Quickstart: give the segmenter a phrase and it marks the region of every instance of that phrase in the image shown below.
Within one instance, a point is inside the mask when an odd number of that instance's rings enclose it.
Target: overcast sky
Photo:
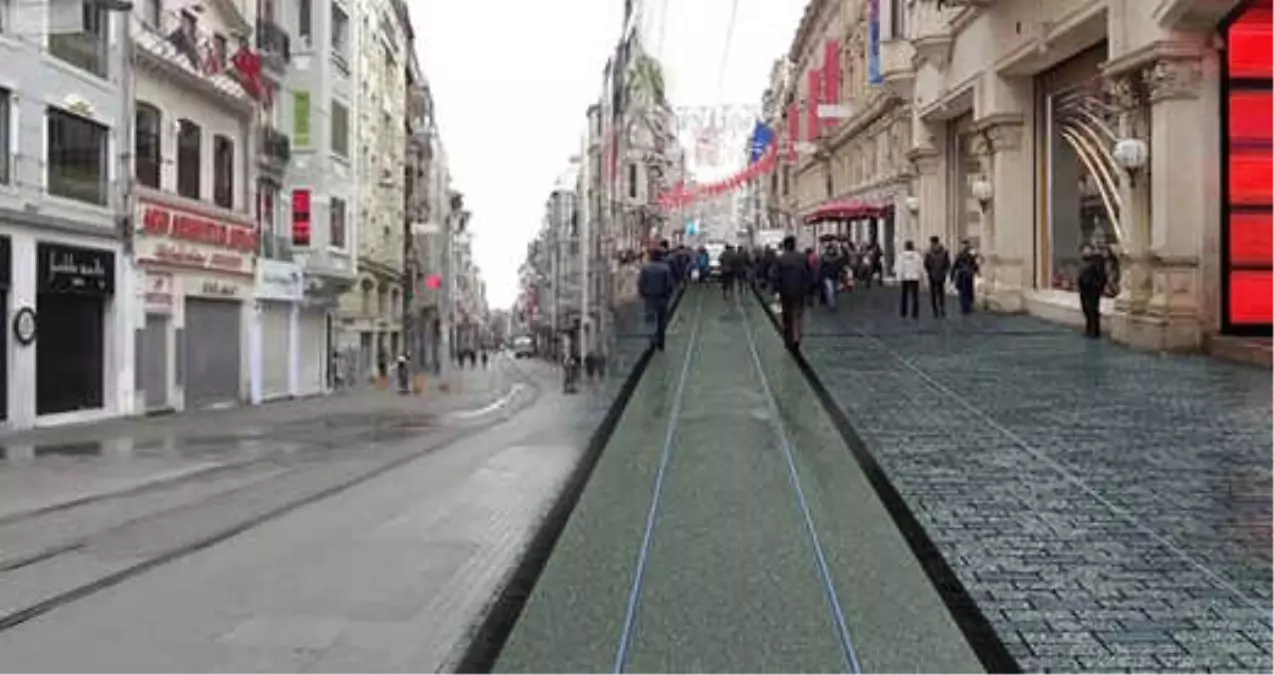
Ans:
[[[572,154],[579,154],[586,107],[600,96],[603,67],[621,31],[623,0],[408,0],[416,30],[418,55],[430,81],[455,188],[466,194],[466,207],[472,211],[475,254],[488,288],[488,299],[493,307],[509,307],[517,296],[517,268],[524,258],[526,244],[539,228],[547,196]],[[718,86],[732,0],[645,0],[651,24],[658,25],[661,10],[666,16],[663,30],[652,30],[645,43],[663,62],[674,106],[757,105],[767,82],[770,64],[787,49],[806,0],[738,0],[736,19],[722,86]]]

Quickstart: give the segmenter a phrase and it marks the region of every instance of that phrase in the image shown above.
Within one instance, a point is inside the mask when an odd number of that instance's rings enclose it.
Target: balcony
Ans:
[[[280,171],[286,166],[290,159],[290,138],[285,134],[270,126],[262,126],[261,131],[261,158],[265,165]]]
[[[916,52],[911,42],[903,39],[883,41],[880,45],[880,63],[881,75],[887,87],[897,96],[906,100],[911,100],[915,81],[915,66]]]
[[[256,39],[257,47],[261,51],[263,63],[278,72],[284,71],[290,61],[290,38],[287,32],[278,25],[268,20],[260,19],[257,24]]]

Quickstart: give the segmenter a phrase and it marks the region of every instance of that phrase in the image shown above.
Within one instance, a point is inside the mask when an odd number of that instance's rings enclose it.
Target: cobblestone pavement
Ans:
[[[1029,671],[1271,671],[1271,391],[1269,371],[1193,356],[1162,356],[1142,353],[1025,316],[957,315],[937,321],[926,314],[918,321],[898,319],[895,288],[841,295],[840,311],[812,310],[803,347],[807,358],[946,559],[1022,665]]]

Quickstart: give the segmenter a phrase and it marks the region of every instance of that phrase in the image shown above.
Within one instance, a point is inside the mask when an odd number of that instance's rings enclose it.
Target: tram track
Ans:
[[[266,457],[236,464],[221,484],[204,486],[192,496],[180,492],[190,481],[165,481],[164,487],[129,491],[131,499],[168,496],[166,504],[134,504],[133,516],[105,520],[101,527],[5,556],[0,552],[0,584],[0,632],[10,629],[282,517],[295,510],[333,496],[505,422],[539,399],[539,386],[520,369],[511,369],[513,383],[499,399],[505,404],[484,419],[473,419],[456,427],[438,428],[411,441],[364,443],[361,456],[334,460],[306,459],[290,465],[281,464],[279,457]],[[103,507],[106,501],[117,501],[124,496],[113,492],[103,500],[85,500],[65,508],[40,509],[0,524],[0,543],[5,542],[4,529],[25,528],[29,534],[58,519],[69,519],[77,509]]]

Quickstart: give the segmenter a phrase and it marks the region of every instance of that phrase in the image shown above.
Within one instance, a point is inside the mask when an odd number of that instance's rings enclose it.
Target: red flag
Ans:
[[[808,92],[807,99],[809,123],[809,141],[815,141],[821,135],[820,121],[818,115],[818,106],[822,98],[822,74],[820,70],[814,69],[808,72]]]
[[[232,63],[239,75],[240,80],[248,94],[254,98],[260,98],[262,89],[261,70],[262,63],[260,55],[253,52],[246,47],[242,47],[231,59]]]
[[[831,39],[826,42],[825,47],[824,73],[823,78],[824,82],[824,102],[830,104],[839,104],[840,100],[841,77],[839,41],[835,39]],[[840,120],[830,119],[826,122],[829,127],[835,127]]]

